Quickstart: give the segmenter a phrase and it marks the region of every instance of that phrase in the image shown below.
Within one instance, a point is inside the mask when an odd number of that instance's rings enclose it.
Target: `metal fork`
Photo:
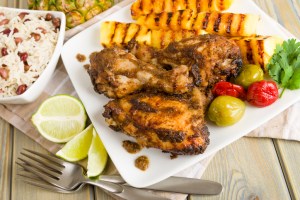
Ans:
[[[20,173],[16,174],[22,177],[21,180],[31,185],[36,186],[45,190],[46,190],[59,193],[68,194],[77,192],[82,189],[85,185],[86,184],[82,184],[72,190],[66,190],[53,185],[45,181],[39,177],[28,171],[25,170]],[[120,199],[118,195],[116,195],[113,193],[109,193],[107,194],[117,199]],[[155,199],[157,199],[156,197]]]
[[[147,192],[121,184],[125,183],[123,179],[118,176],[113,176],[106,175],[100,177],[100,180],[94,181],[89,179],[83,175],[83,170],[81,166],[72,163],[66,162],[53,156],[43,154],[26,149],[24,149],[26,153],[22,152],[21,154],[26,158],[17,158],[22,162],[17,162],[17,164],[24,168],[24,169],[33,173],[44,180],[56,186],[65,190],[72,190],[84,183],[92,184],[92,185],[100,187],[104,190],[124,199],[137,200],[143,199],[146,200],[167,200],[152,193]]]
[[[71,190],[66,190],[51,184],[42,179],[31,172],[24,170],[16,174],[19,176],[21,176],[17,178],[26,183],[43,189],[54,192],[70,194],[68,193],[74,193],[80,191],[85,185],[86,184],[81,184],[73,189]]]
[[[69,194],[77,192],[81,190],[85,185],[86,184],[81,184],[77,187],[72,190],[66,190],[53,185],[45,181],[39,177],[32,173],[28,171],[25,170],[20,173],[16,174],[22,177],[21,180],[29,184],[40,188],[46,190],[53,192],[61,193],[65,194]],[[114,193],[111,193],[107,192],[108,194],[109,195],[117,199],[120,199],[118,195],[114,195]]]

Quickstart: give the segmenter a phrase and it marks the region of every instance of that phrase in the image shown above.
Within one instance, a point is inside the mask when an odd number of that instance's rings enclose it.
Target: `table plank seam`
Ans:
[[[292,5],[293,3],[294,8],[296,11],[296,13],[299,17],[300,20],[300,2],[298,1],[297,3],[297,0],[292,0]]]
[[[296,198],[290,182],[288,177],[287,172],[284,161],[281,156],[282,154],[280,150],[280,149],[276,143],[276,140],[279,140],[277,139],[272,139],[272,143],[273,142],[277,157],[278,157],[278,159],[280,166],[281,167],[285,182],[289,193],[292,200],[296,200]]]
[[[10,139],[9,144],[10,142],[10,148],[9,152],[10,156],[10,176],[9,185],[10,183],[9,199],[12,200],[12,189],[13,179],[12,181],[13,173],[13,168],[14,164],[13,166],[14,159],[12,159],[14,151],[14,147],[13,143],[14,139],[14,129],[13,125],[10,124],[9,127],[10,131],[9,131],[11,136]]]

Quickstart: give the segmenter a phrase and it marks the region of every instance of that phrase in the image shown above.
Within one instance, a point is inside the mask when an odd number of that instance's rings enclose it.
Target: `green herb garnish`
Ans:
[[[286,41],[284,41],[282,45],[277,45],[274,53],[270,61],[267,66],[267,68],[269,72],[269,74],[273,79],[276,82],[283,88],[283,90],[280,96],[282,96],[283,93],[286,88],[291,90],[298,89],[300,88],[300,42],[297,42],[296,39],[290,39]]]

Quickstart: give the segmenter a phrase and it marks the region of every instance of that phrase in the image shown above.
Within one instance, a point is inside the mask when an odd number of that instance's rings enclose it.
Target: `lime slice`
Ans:
[[[67,142],[84,129],[87,117],[85,111],[84,107],[81,101],[71,96],[65,95],[57,95],[49,98],[43,102],[37,111],[32,117],[32,122],[37,128],[41,135],[50,141],[60,143]]]
[[[92,124],[87,127],[87,128],[77,135],[72,139],[68,142],[66,144],[63,148],[56,153],[56,155],[68,161],[70,161],[72,162],[81,160],[87,157],[91,144],[93,137],[93,128]]]
[[[94,177],[100,175],[101,173],[104,169],[106,165],[108,156],[105,148],[99,136],[96,132],[94,128],[93,130],[93,138],[92,143],[89,150],[88,155],[88,161],[87,170],[88,168],[87,175],[89,177]]]

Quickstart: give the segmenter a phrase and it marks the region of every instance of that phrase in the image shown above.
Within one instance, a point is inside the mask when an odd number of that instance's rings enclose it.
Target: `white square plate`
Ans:
[[[64,45],[62,53],[62,58],[72,82],[78,94],[86,108],[88,114],[103,142],[111,158],[122,177],[130,184],[137,187],[141,187],[153,184],[170,176],[198,162],[202,159],[212,154],[258,127],[272,118],[296,102],[300,99],[300,90],[292,91],[286,90],[283,97],[270,106],[263,108],[255,108],[251,106],[247,106],[244,117],[235,125],[228,127],[219,127],[209,124],[210,137],[211,143],[203,154],[194,156],[179,156],[175,159],[170,159],[170,155],[166,153],[162,153],[161,150],[153,149],[144,149],[137,154],[129,154],[122,146],[122,141],[130,138],[121,133],[115,132],[108,127],[102,115],[104,110],[103,106],[110,100],[103,95],[97,94],[94,90],[88,74],[81,63],[75,58],[78,53],[88,56],[95,51],[99,51],[102,49],[99,38],[100,21],[72,38]],[[259,14],[261,18],[258,29],[258,34],[265,35],[277,35],[285,39],[293,37],[292,35],[267,15],[250,0],[236,0],[229,11],[239,13],[254,13]],[[131,22],[130,9],[130,4],[102,21],[112,20],[126,22]],[[146,155],[150,161],[150,167],[145,171],[141,171],[134,166],[134,160],[141,155]]]

